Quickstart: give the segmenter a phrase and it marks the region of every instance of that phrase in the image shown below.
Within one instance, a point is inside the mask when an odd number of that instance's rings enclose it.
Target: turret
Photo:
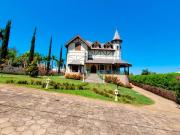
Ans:
[[[122,40],[117,30],[116,30],[112,41],[111,42],[113,45],[113,49],[115,49],[116,50],[114,55],[115,55],[116,60],[117,59],[120,59],[121,61],[121,48]]]

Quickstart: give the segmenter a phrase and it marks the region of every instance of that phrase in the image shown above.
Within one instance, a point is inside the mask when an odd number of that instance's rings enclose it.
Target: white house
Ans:
[[[117,29],[114,36],[112,40],[105,43],[101,43],[97,41],[93,42],[86,40],[82,38],[78,35],[72,39],[65,45],[67,49],[66,66],[66,73],[72,72],[87,73],[96,73],[101,72],[99,73],[114,74],[118,74],[122,73],[129,74],[129,67],[132,65],[122,60],[121,55],[122,51],[121,53],[122,40],[118,33]]]

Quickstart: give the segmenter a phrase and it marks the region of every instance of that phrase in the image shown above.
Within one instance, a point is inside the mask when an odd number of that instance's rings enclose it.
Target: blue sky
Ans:
[[[153,71],[160,72],[175,72],[180,66],[180,1],[178,0],[104,0],[25,0],[0,0],[0,27],[4,27],[8,19],[12,19],[12,27],[10,39],[10,47],[16,47],[19,53],[22,53],[29,50],[32,35],[34,27],[37,26],[37,32],[36,51],[40,52],[47,55],[50,37],[53,36],[53,55],[59,56],[60,45],[63,45],[75,35],[79,34],[87,40],[105,42],[112,39],[116,28],[117,28],[123,40],[122,49],[122,58],[132,64],[131,72],[136,73],[140,73],[142,69],[147,68]],[[65,50],[64,52],[64,58],[65,56]]]

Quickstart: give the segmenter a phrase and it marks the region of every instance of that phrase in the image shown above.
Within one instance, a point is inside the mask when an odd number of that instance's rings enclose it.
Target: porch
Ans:
[[[127,65],[109,64],[86,64],[86,69],[87,73],[91,73],[104,74],[112,74],[125,75],[129,75],[129,66]]]

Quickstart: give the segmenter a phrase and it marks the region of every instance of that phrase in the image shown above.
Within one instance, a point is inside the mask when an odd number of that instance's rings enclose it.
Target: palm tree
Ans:
[[[42,62],[43,58],[44,57],[40,54],[36,52],[34,55],[34,59],[38,62],[36,63],[39,64]]]

